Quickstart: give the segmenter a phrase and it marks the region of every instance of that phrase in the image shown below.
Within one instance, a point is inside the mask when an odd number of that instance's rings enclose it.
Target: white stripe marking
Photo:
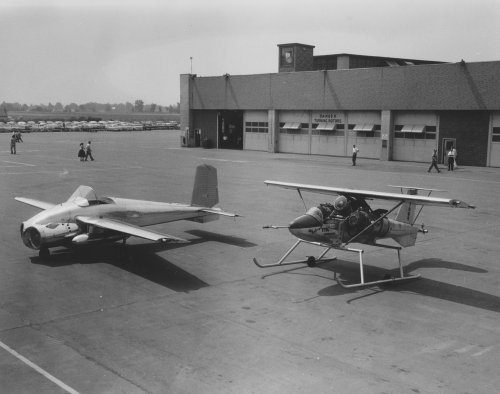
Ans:
[[[468,345],[464,347],[463,347],[454,351],[457,353],[463,353],[471,351],[471,350],[476,348],[476,346],[474,345]]]
[[[486,353],[493,349],[494,347],[495,346],[491,346],[489,347],[484,349],[472,355],[472,356],[477,357],[481,356]]]
[[[31,167],[35,167],[37,165],[31,164],[18,162],[12,161],[2,160],[2,162],[6,163],[22,165]]]
[[[216,161],[225,162],[242,163],[246,163],[249,161],[243,160],[237,160],[221,159],[211,158],[201,157],[200,160],[207,160]]]
[[[26,358],[2,342],[0,340],[0,347],[1,347],[20,360],[51,381],[69,393],[75,394],[79,394],[78,392],[50,374]]]

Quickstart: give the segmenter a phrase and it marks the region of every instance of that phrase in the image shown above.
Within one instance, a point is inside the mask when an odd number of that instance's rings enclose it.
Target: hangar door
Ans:
[[[249,150],[268,151],[269,147],[269,132],[268,111],[245,111],[244,116],[244,123],[245,127],[244,136],[244,149]]]
[[[224,111],[219,111],[217,119],[218,141],[218,148],[223,149],[243,149],[243,111],[237,110],[222,110]]]
[[[437,132],[438,116],[433,112],[404,112],[395,112],[394,123],[394,129],[393,160],[402,161],[427,162],[432,154],[434,148],[437,148]]]

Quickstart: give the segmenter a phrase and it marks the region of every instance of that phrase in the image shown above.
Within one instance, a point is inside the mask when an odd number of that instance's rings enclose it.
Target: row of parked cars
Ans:
[[[18,121],[0,122],[0,132],[23,131],[21,132],[65,131],[133,131],[148,130],[171,129],[179,129],[179,122],[175,121],[142,121],[138,122],[114,121],[106,121],[104,120],[100,121],[36,121]]]

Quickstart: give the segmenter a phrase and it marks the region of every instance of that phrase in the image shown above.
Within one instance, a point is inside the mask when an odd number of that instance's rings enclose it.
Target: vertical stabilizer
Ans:
[[[211,207],[215,205],[219,202],[218,191],[217,171],[215,167],[208,165],[199,165],[196,170],[195,178],[192,196],[191,205],[205,207]]]
[[[396,218],[397,221],[405,223],[413,224],[415,219],[415,209],[416,205],[413,203],[408,202],[404,202],[399,209]],[[417,193],[417,189],[408,189],[407,194],[412,195],[416,195]]]

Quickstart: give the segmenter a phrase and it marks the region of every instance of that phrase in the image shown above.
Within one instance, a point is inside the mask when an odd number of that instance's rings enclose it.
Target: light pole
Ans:
[[[192,75],[192,59],[194,58],[190,57],[190,72]]]

